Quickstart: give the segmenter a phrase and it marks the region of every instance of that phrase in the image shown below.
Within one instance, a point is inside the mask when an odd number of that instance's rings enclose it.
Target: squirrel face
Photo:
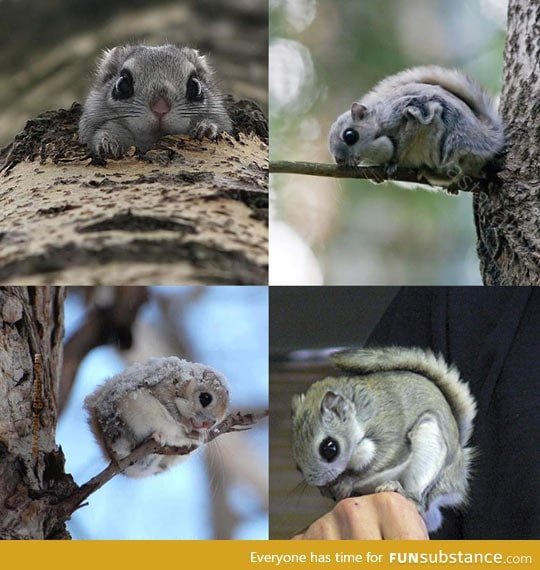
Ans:
[[[340,477],[349,470],[361,471],[369,466],[374,459],[376,446],[366,430],[367,422],[359,421],[358,412],[352,400],[335,387],[334,379],[327,379],[314,384],[306,394],[293,398],[293,454],[298,467],[308,483],[317,486],[323,494],[336,498],[335,494],[343,485]],[[368,406],[365,401],[364,413],[367,421]],[[319,410],[314,416],[313,410]]]
[[[201,382],[188,384],[183,391],[174,398],[175,405],[180,415],[181,423],[185,426],[187,434],[207,431],[224,418],[227,412],[229,397],[228,389],[210,369],[203,373],[203,378]]]
[[[337,163],[352,166],[357,166],[362,163],[375,165],[384,164],[390,161],[394,154],[394,145],[389,137],[379,134],[380,128],[375,114],[362,104],[354,101],[350,110],[338,117],[331,128],[328,141],[329,149]]]
[[[198,138],[215,138],[218,132],[231,129],[232,125],[222,101],[222,97],[213,79],[213,73],[205,59],[195,50],[187,47],[179,48],[173,45],[155,46],[117,46],[106,52],[98,65],[97,80],[85,103],[79,127],[80,140],[89,145],[94,154],[119,156],[130,146],[135,146],[143,153],[165,135],[190,133]]]

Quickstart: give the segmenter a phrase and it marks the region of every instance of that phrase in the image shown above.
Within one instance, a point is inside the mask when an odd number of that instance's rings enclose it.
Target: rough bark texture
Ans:
[[[503,182],[497,193],[475,195],[474,202],[476,223],[478,234],[478,253],[480,258],[483,280],[486,285],[540,285],[540,121],[539,112],[540,77],[538,66],[540,55],[540,3],[527,0],[510,0],[505,59],[504,81],[501,110],[508,140],[508,151],[504,169],[499,175]]]
[[[228,106],[235,125],[233,136],[225,135],[219,142],[195,141],[185,137],[167,137],[141,158],[132,153],[120,160],[109,160],[105,166],[92,166],[86,148],[77,142],[77,126],[81,106],[75,104],[70,110],[46,113],[31,121],[13,143],[0,152],[0,283],[54,283],[86,284],[185,283],[263,284],[267,282],[268,204],[268,180],[267,123],[263,114],[253,102],[245,101],[235,103],[229,100]]]
[[[23,539],[70,538],[62,521],[59,525],[52,506],[57,497],[69,493],[74,487],[74,481],[64,473],[64,455],[54,442],[57,419],[56,390],[61,364],[63,329],[63,308],[64,292],[62,288],[2,287],[0,293],[0,538]],[[42,370],[40,383],[34,362],[35,354],[41,354]]]

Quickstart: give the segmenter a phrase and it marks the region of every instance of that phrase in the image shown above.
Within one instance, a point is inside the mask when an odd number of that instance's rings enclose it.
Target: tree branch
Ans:
[[[50,111],[30,121],[12,143],[0,151],[0,202],[2,206],[0,221],[0,282],[21,283],[135,284],[185,282],[200,284],[266,284],[268,280],[268,207],[267,144],[256,133],[267,131],[266,119],[251,101],[229,104],[238,135],[224,135],[217,145],[209,140],[198,141],[180,135],[165,137],[141,159],[131,151],[119,160],[109,160],[106,168],[89,165],[87,148],[77,140],[77,126],[81,112],[81,105],[74,104],[70,110]],[[37,186],[47,197],[47,203],[36,206],[34,193]]]
[[[58,520],[67,520],[75,510],[83,506],[83,501],[117,475],[142,458],[149,454],[170,455],[186,455],[192,452],[200,446],[199,441],[190,446],[175,447],[171,446],[162,446],[150,436],[140,444],[127,456],[115,462],[111,462],[105,469],[80,487],[70,495],[63,498],[55,504]],[[207,444],[223,434],[251,429],[258,421],[268,416],[268,409],[263,412],[248,413],[236,412],[228,415],[224,420],[209,431],[202,445]]]
[[[286,173],[338,178],[367,179],[380,183],[385,181],[413,183],[444,188],[449,194],[456,194],[460,191],[477,193],[486,192],[489,187],[490,179],[473,178],[466,175],[454,182],[449,179],[438,179],[436,184],[431,182],[420,172],[414,169],[406,168],[398,168],[395,174],[390,177],[383,166],[360,167],[304,162],[282,161],[272,161],[269,167],[270,173]]]

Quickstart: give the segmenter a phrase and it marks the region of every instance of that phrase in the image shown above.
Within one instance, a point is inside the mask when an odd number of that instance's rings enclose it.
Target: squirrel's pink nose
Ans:
[[[171,108],[171,104],[163,97],[159,97],[150,103],[150,108],[154,114],[161,118],[165,115],[170,112]]]
[[[208,419],[204,419],[200,420],[200,419],[193,418],[192,420],[192,424],[195,429],[207,429],[211,428],[214,424],[214,422]]]

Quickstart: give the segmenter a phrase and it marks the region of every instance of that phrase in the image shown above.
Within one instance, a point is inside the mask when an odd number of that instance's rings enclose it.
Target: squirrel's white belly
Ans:
[[[119,407],[119,411],[124,421],[130,428],[136,437],[142,440],[151,435],[162,444],[181,446],[191,443],[187,437],[184,427],[174,419],[164,406],[160,403],[158,399],[146,392],[134,392],[129,394],[122,402]]]

